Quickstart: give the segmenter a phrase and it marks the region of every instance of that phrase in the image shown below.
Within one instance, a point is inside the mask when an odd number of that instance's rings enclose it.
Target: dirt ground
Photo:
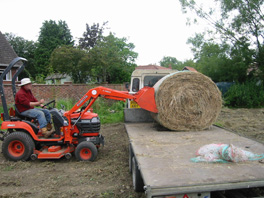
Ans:
[[[0,198],[15,197],[68,197],[101,197],[105,198],[112,197],[137,198],[145,197],[144,193],[135,193],[132,186],[132,179],[128,169],[128,140],[123,123],[117,124],[109,124],[101,126],[101,132],[105,137],[105,146],[99,150],[98,156],[95,162],[78,162],[74,157],[69,160],[64,159],[54,160],[41,160],[22,162],[9,162],[0,153]],[[248,137],[259,140],[264,143],[264,109],[230,109],[224,107],[216,123],[221,126]]]
[[[258,141],[264,143],[264,110],[263,108],[259,109],[233,109],[223,108],[220,114],[216,123],[219,125],[232,131],[242,135]]]

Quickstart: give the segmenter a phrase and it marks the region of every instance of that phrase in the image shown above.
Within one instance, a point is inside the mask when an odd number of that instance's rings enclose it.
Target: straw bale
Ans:
[[[215,84],[211,79],[204,75],[200,73],[196,72],[177,72],[170,75],[164,77],[154,85],[155,93],[155,99],[158,111],[157,114],[152,113],[153,118],[162,125],[167,128],[171,130],[182,131],[199,130],[203,130],[211,126],[212,124],[217,118],[221,110],[222,104],[222,100],[221,93]]]

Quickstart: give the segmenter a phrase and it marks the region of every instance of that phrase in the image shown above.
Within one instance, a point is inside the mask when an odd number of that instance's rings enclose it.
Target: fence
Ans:
[[[56,100],[63,99],[73,99],[77,101],[90,89],[96,87],[101,86],[121,91],[126,91],[125,84],[96,84],[92,85],[84,84],[71,84],[55,85],[33,84],[32,87],[32,92],[33,94],[38,100],[43,98],[46,102],[47,102],[54,99]],[[7,104],[10,105],[14,104],[14,98],[12,94],[12,86],[8,84],[4,84],[4,90],[6,98]],[[17,90],[18,91],[20,87],[16,86]],[[2,105],[2,100],[1,103]]]

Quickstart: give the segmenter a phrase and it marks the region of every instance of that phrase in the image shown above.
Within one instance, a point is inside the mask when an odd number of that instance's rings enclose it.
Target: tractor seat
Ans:
[[[18,110],[16,106],[17,105],[14,105],[15,109],[15,117],[14,117],[10,120],[14,121],[18,121],[21,120],[19,121],[24,120],[22,121],[30,125],[36,135],[37,135],[39,131],[39,127],[36,125],[37,121],[37,119],[33,117],[25,116],[21,115],[21,114]],[[34,122],[31,121],[34,120]]]
[[[29,120],[27,121],[36,120],[36,118],[35,117],[25,116],[20,113],[17,108],[16,105],[14,105],[15,109],[15,115],[19,118],[23,120]]]

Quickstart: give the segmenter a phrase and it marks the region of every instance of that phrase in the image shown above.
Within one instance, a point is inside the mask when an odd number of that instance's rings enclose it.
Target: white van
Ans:
[[[177,70],[173,70],[170,68],[163,67],[159,66],[152,65],[148,65],[146,66],[138,66],[133,72],[131,76],[131,79],[129,93],[133,94],[137,92],[142,88],[146,86],[151,87],[153,87],[157,81],[158,81],[163,77],[167,75],[179,71]],[[139,106],[136,102],[128,100],[128,108],[140,108]]]

